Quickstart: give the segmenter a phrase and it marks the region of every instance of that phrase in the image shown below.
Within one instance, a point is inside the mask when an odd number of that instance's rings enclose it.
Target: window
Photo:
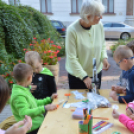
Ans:
[[[12,5],[19,5],[20,4],[20,0],[9,0],[9,4]]]
[[[134,5],[133,0],[127,0],[127,10],[126,15],[131,16],[132,16],[134,11],[133,7],[134,7],[133,5],[133,3]]]
[[[71,0],[71,13],[80,13],[82,2],[82,0]]]
[[[125,27],[125,25],[116,23],[115,24],[114,22],[112,27]]]
[[[108,23],[103,25],[105,27],[111,27],[112,25],[112,23]]]
[[[41,12],[44,13],[52,13],[51,6],[51,0],[40,0],[41,8]]]
[[[105,13],[114,13],[114,0],[102,0],[102,2],[105,7]]]
[[[57,21],[51,21],[51,23],[54,27],[58,28],[56,27],[63,27],[63,24]]]

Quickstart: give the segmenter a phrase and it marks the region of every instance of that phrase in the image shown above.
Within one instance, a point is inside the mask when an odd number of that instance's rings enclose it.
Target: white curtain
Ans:
[[[109,12],[112,13],[114,12],[114,0],[109,0]]]
[[[47,0],[47,12],[49,13],[53,12],[51,10],[51,0]]]
[[[78,13],[80,13],[81,8],[82,4],[82,0],[77,0],[78,2]]]
[[[72,0],[72,13],[76,13],[76,0]]]
[[[45,0],[41,0],[41,12],[45,13],[46,11],[46,9]]]
[[[108,0],[102,0],[102,3],[105,7],[105,12],[108,12],[108,6],[107,8],[108,2]]]

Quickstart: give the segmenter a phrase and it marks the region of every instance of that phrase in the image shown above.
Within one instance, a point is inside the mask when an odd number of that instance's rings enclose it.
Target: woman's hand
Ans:
[[[91,89],[92,87],[91,82],[91,78],[88,77],[83,80],[83,81],[88,89]]]
[[[114,119],[119,119],[120,113],[114,109],[113,108],[113,112],[112,115]]]
[[[107,60],[107,58],[104,58],[103,61],[103,70],[107,70],[106,71],[109,69],[110,65]]]
[[[26,118],[22,121],[18,121],[20,122],[16,123],[11,127],[6,130],[5,134],[26,134],[28,130],[30,130],[32,126],[32,122],[31,117],[27,116],[24,117]],[[23,127],[20,127],[21,126]]]

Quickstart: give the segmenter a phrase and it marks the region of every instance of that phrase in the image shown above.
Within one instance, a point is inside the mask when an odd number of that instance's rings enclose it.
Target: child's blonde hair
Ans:
[[[133,55],[134,53],[134,40],[133,40],[126,45],[127,46],[133,51]]]
[[[133,57],[133,53],[131,49],[128,47],[124,45],[119,45],[121,46],[118,46],[114,53],[113,57],[115,58],[113,59],[123,60],[121,59]]]
[[[25,62],[30,65],[33,66],[36,61],[37,61],[41,62],[41,58],[38,52],[34,51],[28,51],[27,53],[26,51],[25,58]]]
[[[27,64],[23,63],[18,63],[20,64],[16,64],[13,69],[13,75],[17,82],[24,82],[26,80],[27,76],[32,75],[33,72],[31,66]]]

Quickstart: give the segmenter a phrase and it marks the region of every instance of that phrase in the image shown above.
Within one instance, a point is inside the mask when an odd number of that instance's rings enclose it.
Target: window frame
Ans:
[[[13,0],[14,2],[13,6],[14,5],[18,5],[16,2],[16,0]],[[10,0],[8,0],[8,1],[10,5]],[[19,4],[20,4],[20,0],[19,0]]]
[[[45,0],[45,4],[46,12],[42,12],[42,0],[40,0],[40,12],[44,14],[49,14],[50,15],[54,14],[52,12],[52,0],[51,3],[51,12],[48,12],[47,1],[48,0]]]
[[[73,2],[74,1],[70,0],[71,2],[71,13],[69,14],[76,14],[80,14],[80,12],[78,12],[78,0],[76,0],[76,12],[74,13],[73,10]]]
[[[104,14],[114,14],[112,15],[116,14],[114,12],[114,6],[115,0],[113,0],[113,12],[109,12],[109,1],[111,0],[107,0],[107,9],[108,7],[107,12],[104,12]],[[102,2],[102,4],[103,4],[103,3]]]

